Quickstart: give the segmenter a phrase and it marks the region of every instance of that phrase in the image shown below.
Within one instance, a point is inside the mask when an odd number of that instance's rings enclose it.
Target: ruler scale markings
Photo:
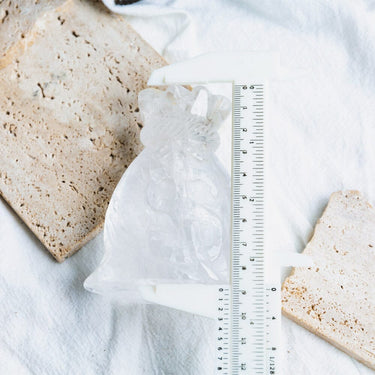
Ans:
[[[272,305],[268,301],[275,288],[267,288],[265,281],[264,240],[264,84],[234,84],[233,89],[233,124],[232,147],[232,227],[231,286],[227,288],[220,288],[218,293],[220,313],[218,317],[221,336],[218,336],[217,361],[217,374],[231,375],[276,374],[275,357],[269,354],[276,349],[270,335],[275,316],[271,315]]]
[[[265,371],[265,345],[263,341],[264,323],[264,303],[263,222],[262,218],[263,208],[263,176],[261,172],[263,168],[263,104],[259,96],[263,97],[263,85],[257,84],[250,85],[234,85],[234,98],[233,161],[232,192],[233,196],[232,231],[232,332],[231,342],[232,366],[232,375],[238,375],[250,369],[256,370],[256,374]],[[249,205],[240,204],[239,196],[242,192],[242,189]],[[246,162],[248,166],[246,172],[241,173],[241,169],[235,168]],[[239,251],[238,242],[248,243],[244,250]],[[246,231],[240,230],[240,225],[246,226]],[[245,273],[240,264],[246,264]],[[257,247],[259,250],[256,255],[252,255]],[[257,211],[259,216],[253,220],[254,216]],[[258,177],[255,185],[254,176]],[[249,244],[248,238],[254,239]],[[254,101],[258,95],[258,102]]]

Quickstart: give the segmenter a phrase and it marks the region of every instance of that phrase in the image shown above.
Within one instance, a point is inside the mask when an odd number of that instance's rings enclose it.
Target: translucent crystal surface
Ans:
[[[105,255],[99,268],[86,280],[85,287],[93,291],[112,295],[119,293],[131,300],[135,298],[137,286],[161,283],[214,283],[227,281],[230,243],[230,179],[214,153],[220,141],[216,130],[230,111],[230,103],[225,97],[212,95],[204,88],[198,87],[191,91],[179,86],[173,86],[164,91],[149,88],[139,93],[139,105],[144,121],[144,127],[141,132],[141,140],[145,148],[125,172],[112,197],[106,216],[104,233]]]

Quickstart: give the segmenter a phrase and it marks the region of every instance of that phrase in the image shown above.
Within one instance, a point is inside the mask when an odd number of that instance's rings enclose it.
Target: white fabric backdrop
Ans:
[[[371,202],[375,203],[375,49],[375,2],[362,0],[334,0],[327,2],[315,0],[285,1],[178,0],[144,1],[126,8],[127,18],[141,35],[171,62],[207,51],[233,49],[280,50],[284,66],[305,69],[305,76],[290,81],[274,83],[271,88],[268,149],[271,166],[269,173],[271,188],[270,244],[274,250],[301,251],[309,238],[312,228],[333,191],[353,188],[363,191]],[[98,263],[103,253],[101,234],[64,264],[56,264],[6,204],[0,201],[0,323],[0,374],[23,375],[107,374],[212,375],[213,324],[210,320],[156,306],[125,308],[111,305],[101,297],[86,292],[81,285]],[[370,375],[372,371],[290,321],[283,318],[284,374],[309,375]]]

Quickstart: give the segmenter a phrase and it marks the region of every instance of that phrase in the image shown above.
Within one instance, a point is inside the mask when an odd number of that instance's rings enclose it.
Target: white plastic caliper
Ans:
[[[266,103],[267,83],[272,79],[285,78],[285,73],[281,71],[278,53],[260,52],[232,52],[228,53],[210,53],[185,61],[166,66],[153,72],[147,84],[156,86],[182,84],[232,83],[232,209],[230,279],[230,285],[174,284],[163,284],[139,287],[144,300],[216,319],[218,323],[217,341],[217,374],[233,374],[248,373],[273,375],[279,373],[278,359],[281,312],[280,282],[280,266],[310,266],[311,260],[303,255],[292,253],[275,254],[265,249],[266,235],[264,226],[266,206],[266,155],[265,150],[267,125],[266,124]]]

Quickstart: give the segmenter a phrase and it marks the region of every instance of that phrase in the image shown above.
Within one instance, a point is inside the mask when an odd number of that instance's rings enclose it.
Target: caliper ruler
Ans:
[[[211,317],[217,321],[215,337],[216,356],[215,369],[217,375],[273,375],[280,374],[280,320],[281,316],[280,279],[280,260],[266,248],[265,230],[266,194],[267,183],[265,176],[266,166],[265,153],[266,133],[266,101],[267,81],[280,76],[280,70],[278,54],[266,52],[230,52],[226,53],[211,53],[161,68],[153,72],[148,82],[148,85],[231,83],[233,95],[232,110],[233,119],[232,130],[232,220],[231,231],[232,235],[230,281],[228,285],[167,285],[163,284],[141,289],[143,297],[147,300],[186,311]],[[286,265],[308,266],[309,262],[300,255],[284,253],[282,261]]]
[[[232,153],[232,234],[231,286],[218,288],[217,303],[218,307],[217,344],[217,374],[229,375],[246,374],[277,374],[280,326],[280,282],[269,280],[270,273],[266,272],[265,235],[265,142],[266,135],[265,110],[266,82],[252,81],[233,84],[233,130]]]

